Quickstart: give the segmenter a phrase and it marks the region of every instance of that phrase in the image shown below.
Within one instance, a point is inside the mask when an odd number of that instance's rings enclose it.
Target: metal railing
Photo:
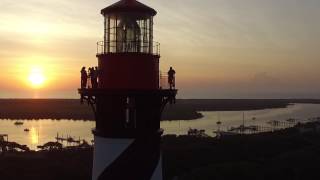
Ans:
[[[160,55],[160,43],[156,42],[152,42],[151,46],[149,42],[137,41],[109,41],[105,43],[104,41],[100,41],[98,42],[97,43],[97,55],[112,53],[140,53],[147,54]]]
[[[170,84],[168,79],[168,75],[164,73],[161,73],[160,71],[159,76],[159,89],[170,89]],[[99,84],[99,77],[97,80],[93,80],[96,82],[92,82],[92,81],[91,77],[88,77],[86,83],[85,87],[81,87],[87,89],[92,89],[99,88],[99,86],[97,85],[93,85],[95,84]],[[175,88],[174,86],[173,89]],[[175,81],[174,82],[175,84]]]

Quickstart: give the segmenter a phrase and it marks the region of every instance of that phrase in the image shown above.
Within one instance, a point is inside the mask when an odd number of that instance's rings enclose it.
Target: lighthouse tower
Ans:
[[[169,102],[173,102],[178,91],[170,85],[170,88],[162,84],[163,80],[159,73],[160,48],[158,43],[153,42],[153,18],[156,14],[155,10],[135,0],[122,0],[114,4],[101,10],[104,20],[104,40],[98,43],[97,51],[98,67],[96,71],[98,75],[96,80],[97,86],[84,86],[78,91],[81,95],[81,99],[87,101],[94,111],[96,123],[96,127],[93,131],[94,137],[94,143],[93,180],[124,180],[128,179],[141,180],[162,180],[162,164],[160,148],[160,142],[162,131],[160,128],[160,121],[162,112],[165,106]]]

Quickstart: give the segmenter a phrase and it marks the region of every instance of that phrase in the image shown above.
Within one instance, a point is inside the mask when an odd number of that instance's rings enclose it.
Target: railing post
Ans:
[[[153,54],[153,17],[151,17],[149,21],[150,21],[149,24],[150,24],[149,37],[149,53],[152,54]]]
[[[104,20],[104,38],[103,47],[104,45],[103,50],[103,54],[107,53],[106,52],[106,45],[107,41],[106,43],[107,39],[107,36],[109,36],[107,30],[107,18],[105,15]],[[109,17],[108,18],[109,20]]]
[[[99,42],[96,43],[97,47],[96,46],[97,52],[95,53],[99,54]]]
[[[107,43],[104,45],[107,45],[107,53],[111,52],[110,51],[110,18],[108,15],[107,29],[107,35],[108,33],[107,38]]]

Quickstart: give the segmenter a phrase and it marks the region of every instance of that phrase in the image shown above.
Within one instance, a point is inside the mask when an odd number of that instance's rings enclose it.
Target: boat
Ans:
[[[28,132],[31,131],[27,128],[23,130],[26,132]]]
[[[18,126],[19,125],[23,125],[23,122],[19,121],[17,121],[13,124]]]
[[[239,133],[230,131],[213,131],[213,134],[214,132],[217,136],[218,137],[223,137],[230,136],[239,135]]]
[[[206,134],[204,129],[199,129],[201,130],[189,128],[188,132],[188,136],[204,137],[208,137],[208,135]]]
[[[286,120],[287,122],[291,123],[295,123],[297,120],[293,118],[290,118]]]
[[[268,122],[267,123],[273,126],[280,126],[281,122],[277,120],[273,120]]]

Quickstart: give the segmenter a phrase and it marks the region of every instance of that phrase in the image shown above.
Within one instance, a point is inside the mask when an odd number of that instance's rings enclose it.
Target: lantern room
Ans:
[[[158,50],[158,45],[153,43],[153,16],[155,16],[157,12],[153,9],[135,0],[123,0],[101,10],[101,13],[104,17],[104,41],[98,43],[98,54],[117,53],[138,53],[157,54]]]

